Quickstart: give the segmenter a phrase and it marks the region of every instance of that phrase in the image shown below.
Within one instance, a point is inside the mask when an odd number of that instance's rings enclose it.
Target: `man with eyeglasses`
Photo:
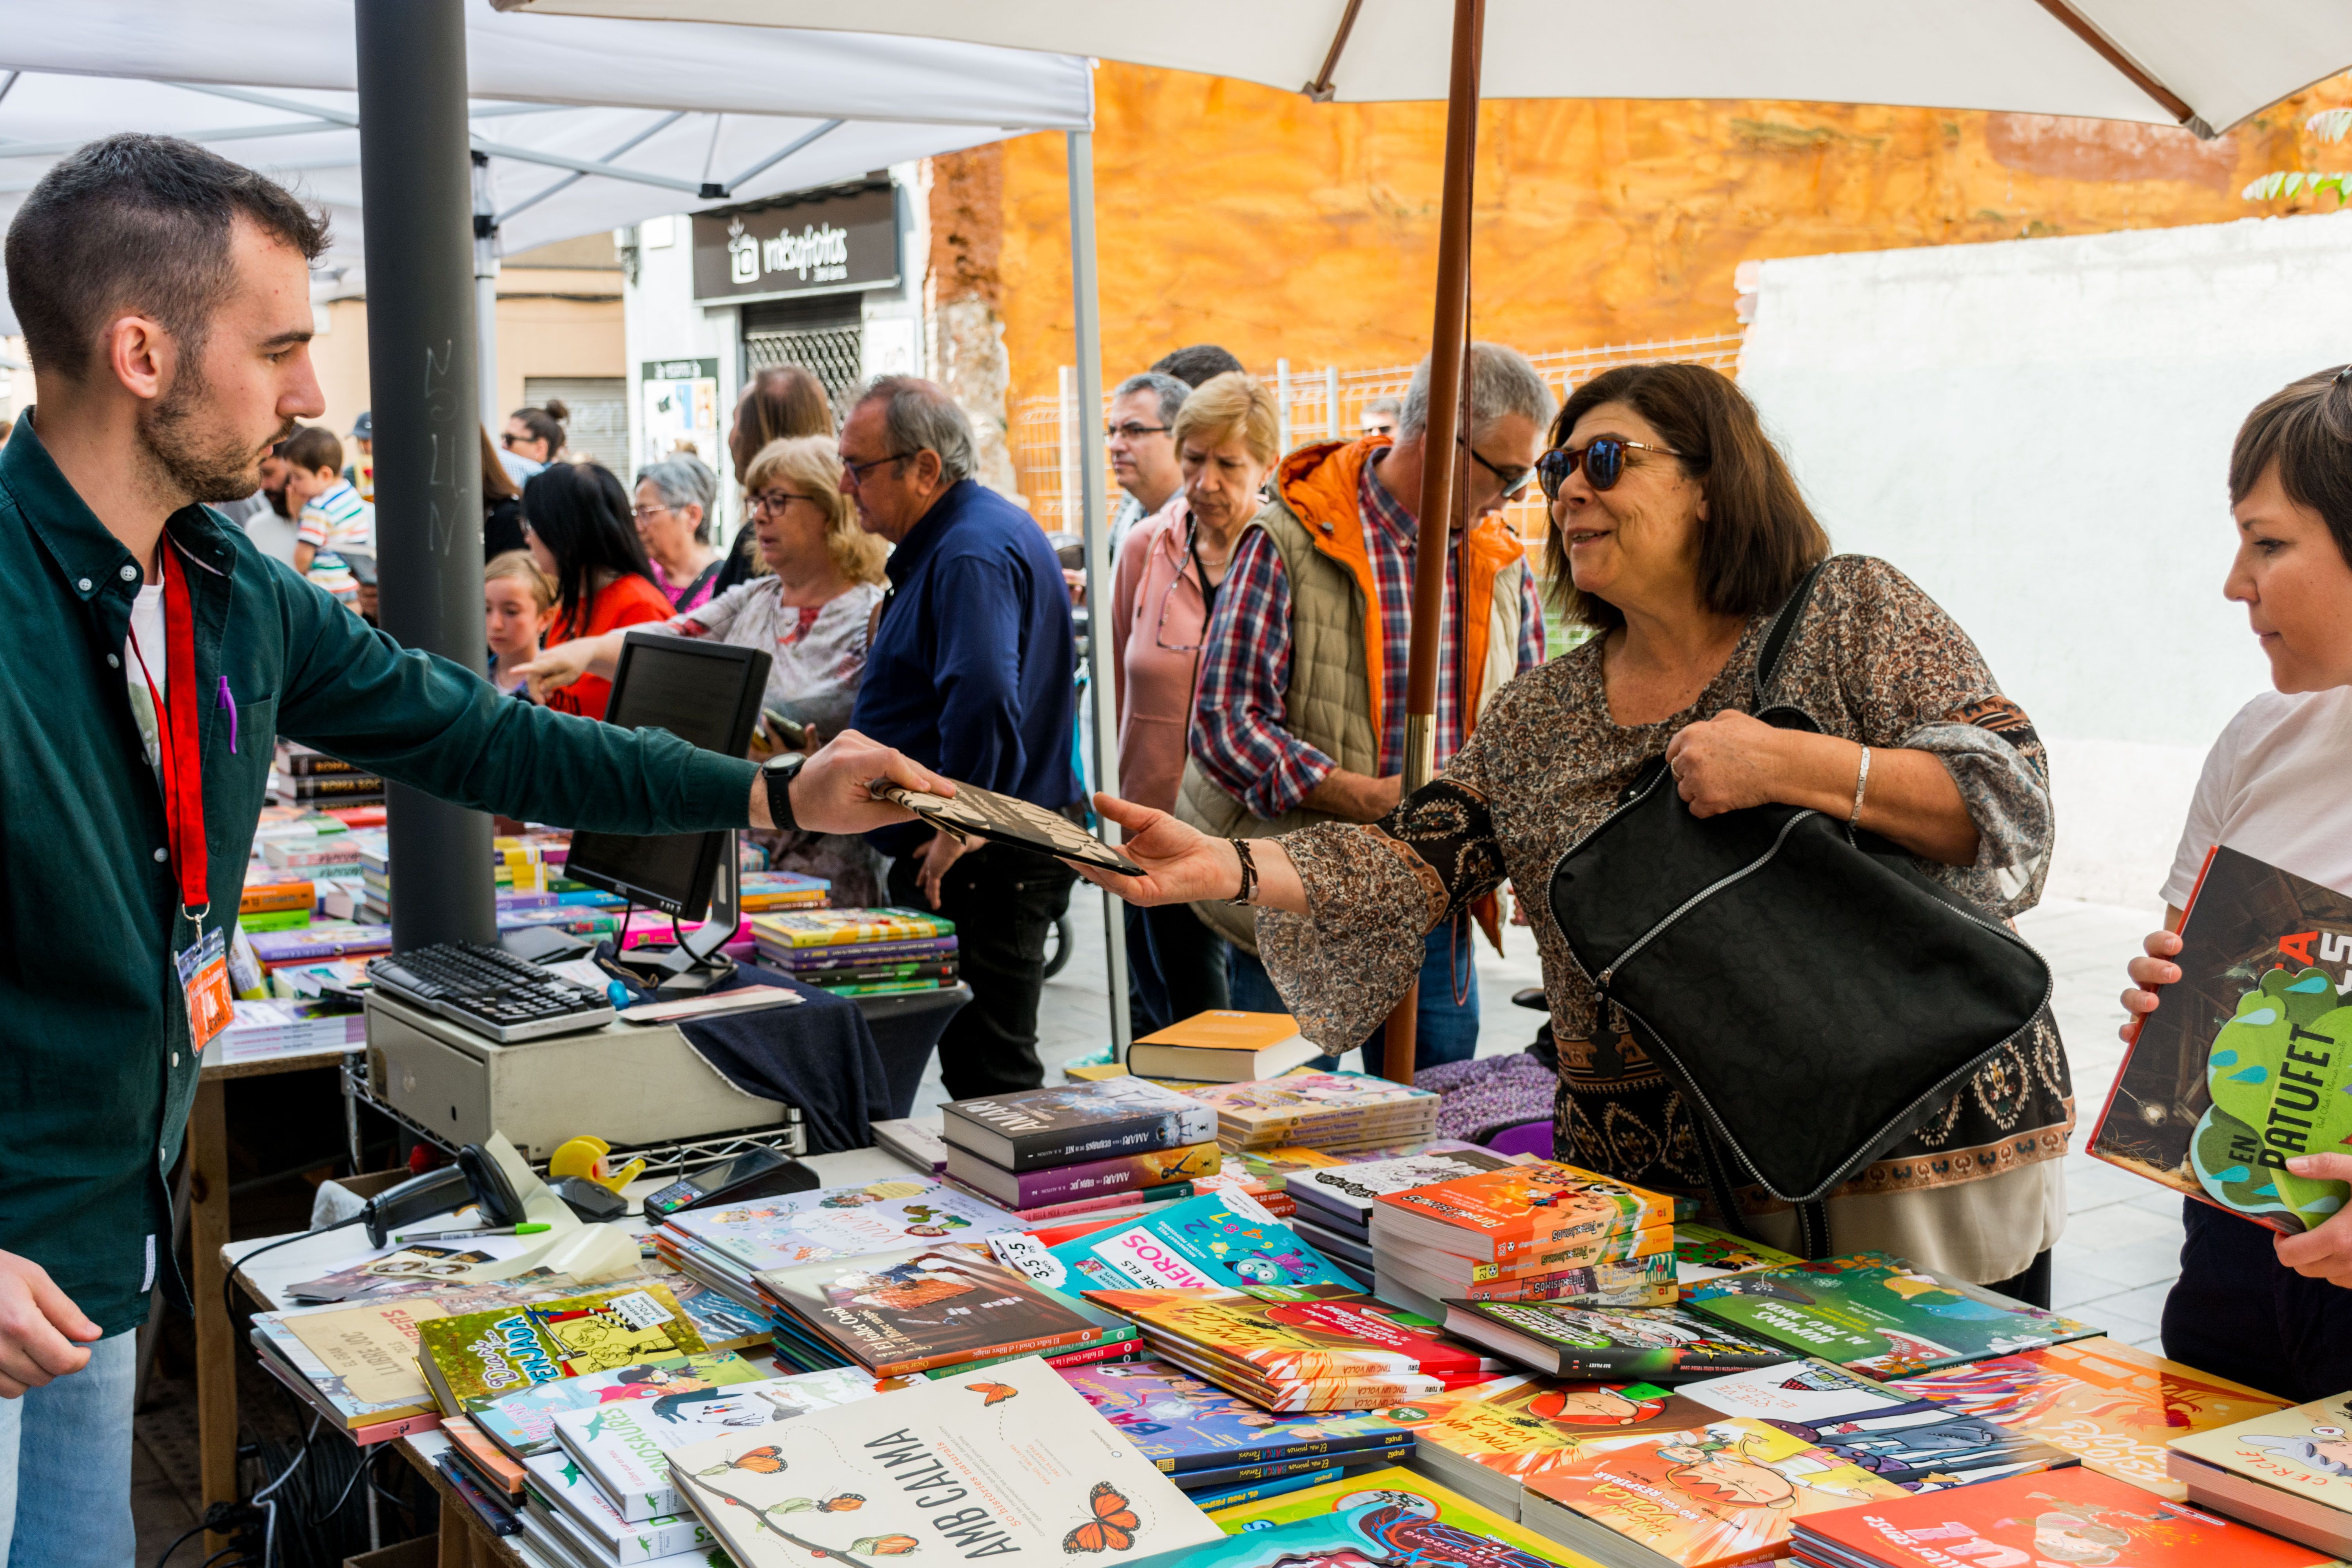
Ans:
[[[1402,779],[1412,592],[1429,399],[1429,363],[1417,366],[1392,438],[1378,433],[1294,451],[1276,468],[1271,499],[1238,543],[1206,632],[1200,686],[1176,816],[1202,831],[1226,837],[1268,837],[1321,820],[1376,821],[1398,806]],[[1442,772],[1497,687],[1544,658],[1542,619],[1526,552],[1499,511],[1528,485],[1539,438],[1557,407],[1550,390],[1522,354],[1482,342],[1471,346],[1467,531],[1450,534],[1434,728],[1434,765]],[[1458,917],[1430,932],[1420,983],[1415,1068],[1467,1058],[1476,1052],[1479,1008],[1467,922]],[[1202,904],[1194,910],[1234,944],[1230,1005],[1244,1011],[1287,1011],[1255,955],[1255,916],[1244,907]],[[1475,911],[1492,941],[1500,937],[1490,900]],[[1325,1042],[1337,1047],[1321,1064],[1335,1067],[1353,1042]],[[1365,1044],[1367,1070],[1378,1069],[1378,1036]]]
[[[851,411],[838,437],[845,491],[854,499],[861,526],[896,546],[885,567],[890,584],[878,614],[850,725],[957,780],[1066,812],[1081,799],[1074,762],[1076,638],[1059,562],[1033,518],[973,479],[975,441],[965,413],[939,385],[915,377],[891,376],[872,383]],[[951,1099],[1039,1088],[1045,1076],[1035,1050],[1046,934],[1066,910],[1076,874],[1061,861],[1007,844],[969,845],[911,823],[868,836],[877,849],[895,858],[887,884],[893,903],[940,911],[956,923],[960,975],[974,995],[941,1035],[939,1062]]]
[[[1149,371],[1128,378],[1114,391],[1106,431],[1108,454],[1114,478],[1126,493],[1110,521],[1109,549],[1114,557],[1132,527],[1159,511],[1182,488],[1183,477],[1171,436],[1176,416],[1192,388],[1173,375]]]

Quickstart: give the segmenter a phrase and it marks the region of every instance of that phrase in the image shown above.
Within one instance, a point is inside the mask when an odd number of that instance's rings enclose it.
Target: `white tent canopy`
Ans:
[[[1482,97],[1774,99],[1981,109],[2224,128],[2352,61],[2352,8],[2336,0],[1790,0],[1766,6],[1748,0],[1487,0]],[[1097,0],[866,0],[848,15],[820,0],[496,0],[504,8],[576,17],[677,18],[809,29],[840,26],[845,15],[866,32],[1077,51],[1109,58],[1232,76],[1293,91],[1318,80],[1349,18],[1346,42],[1329,73],[1330,96],[1344,101],[1445,99],[1452,6],[1423,0],[1204,0],[1179,8],[1104,5]]]
[[[489,156],[488,180],[504,248],[514,250],[669,214],[803,189],[1033,130],[1086,128],[1092,113],[1088,63],[1079,57],[901,37],[503,16],[483,4],[467,11],[473,144]],[[291,183],[330,209],[337,234],[330,267],[358,268],[362,234],[354,47],[350,0],[76,0],[70,5],[0,2],[0,224],[54,159],[89,139],[125,130],[183,134]]]

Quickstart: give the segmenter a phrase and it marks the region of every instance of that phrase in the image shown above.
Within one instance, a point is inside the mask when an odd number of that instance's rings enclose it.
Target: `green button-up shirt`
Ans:
[[[75,493],[37,438],[27,409],[0,459],[0,1249],[34,1258],[110,1334],[142,1321],[158,1254],[171,1244],[164,1174],[175,1161],[199,1072],[172,953],[196,937],[178,905],[161,788],[143,754],[121,661],[142,567]],[[398,647],[201,506],[189,506],[167,521],[165,547],[178,551],[191,587],[211,907],[205,928],[233,924],[277,734],[321,749],[388,778],[475,808],[605,831],[647,835],[744,826],[754,772],[751,763],[697,750],[662,731],[625,731],[514,701],[454,662]]]

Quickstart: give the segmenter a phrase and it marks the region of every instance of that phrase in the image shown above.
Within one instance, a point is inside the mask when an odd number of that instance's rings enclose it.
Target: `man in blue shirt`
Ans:
[[[972,479],[975,439],[965,414],[936,384],[912,377],[883,377],[867,388],[845,422],[838,446],[862,526],[895,544],[887,570],[891,582],[872,640],[851,727],[952,778],[1065,812],[1082,798],[1074,766],[1075,638],[1061,566],[1033,518]],[[974,994],[940,1039],[941,1077],[955,1099],[1035,1088],[1043,1082],[1035,1030],[1046,933],[1066,909],[1075,873],[1058,860],[1007,845],[966,845],[945,834],[908,825],[870,835],[878,848],[896,857],[888,880],[894,902],[937,910],[956,922],[961,974]]]

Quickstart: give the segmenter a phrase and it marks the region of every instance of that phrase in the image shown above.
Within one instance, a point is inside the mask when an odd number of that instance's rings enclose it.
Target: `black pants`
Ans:
[[[2295,1273],[2276,1261],[2272,1230],[2195,1199],[2184,1199],[2185,1235],[2180,1274],[2167,1300],[2161,1321],[2165,1354],[2171,1359],[2299,1403],[2327,1397],[2352,1386],[2352,1289]]]
[[[1226,942],[1194,915],[1188,904],[1147,908],[1124,906],[1129,973],[1130,1026],[1133,1036],[1139,1037],[1205,1011],[1230,1007]]]
[[[1054,922],[1066,910],[1076,872],[1049,857],[1005,845],[986,845],[964,854],[943,877],[939,911],[955,923],[960,975],[974,997],[948,1025],[938,1046],[942,1077],[950,1098],[961,1099],[1039,1088],[1045,1076],[1035,1047],[1045,940]],[[893,861],[888,877],[889,897],[898,906],[922,910],[931,907],[916,882],[921,858],[912,854]]]

